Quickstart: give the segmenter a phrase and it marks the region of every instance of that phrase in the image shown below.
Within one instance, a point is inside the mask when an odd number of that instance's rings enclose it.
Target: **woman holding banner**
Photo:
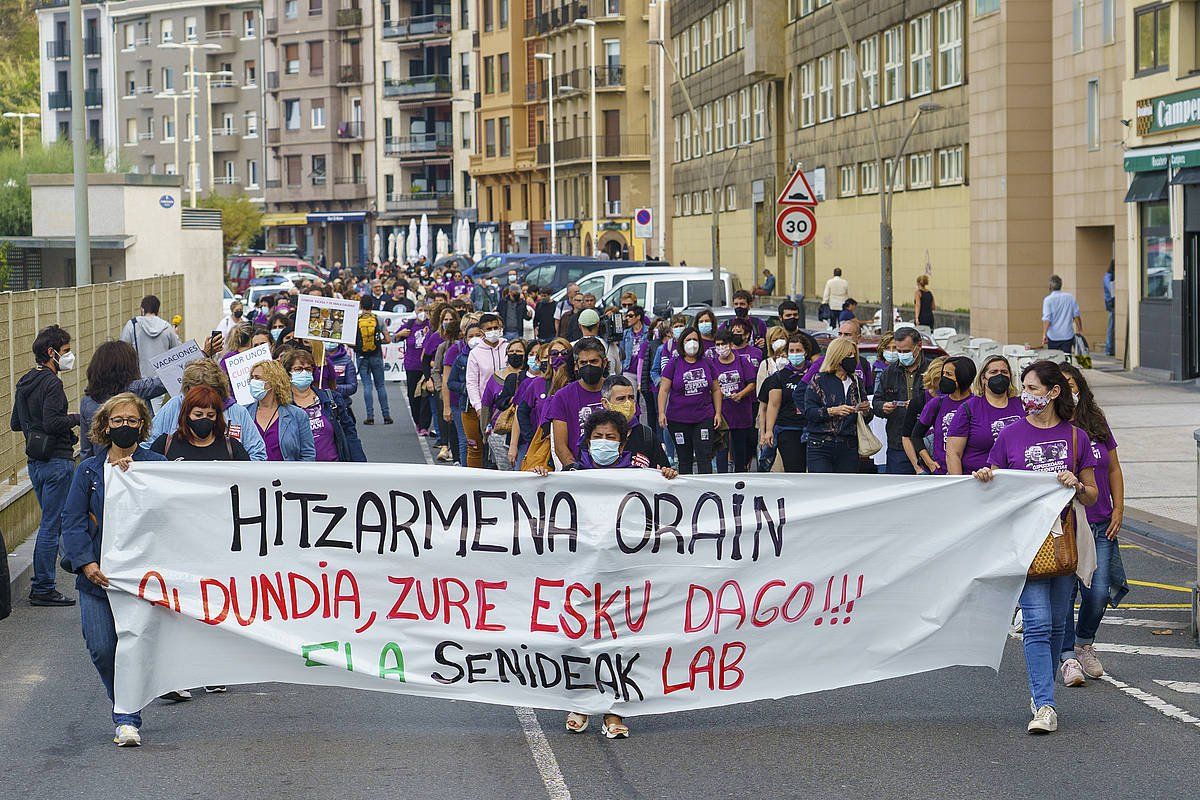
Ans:
[[[857,473],[859,469],[858,418],[868,423],[872,416],[867,390],[857,372],[859,361],[857,345],[851,338],[836,338],[829,344],[818,374],[804,390],[802,396],[798,386],[794,397],[798,400],[803,396],[803,409],[808,440],[806,453],[807,469],[809,473]]]
[[[249,390],[255,401],[247,409],[252,416],[266,446],[267,461],[316,461],[315,444],[307,414],[292,404],[292,386],[289,375],[276,360],[257,363],[252,369]]]
[[[988,458],[989,465],[974,472],[974,476],[982,482],[992,481],[994,469],[1013,469],[1055,473],[1061,484],[1075,491],[1075,498],[1085,506],[1094,505],[1099,495],[1094,474],[1097,461],[1092,451],[1088,434],[1070,423],[1076,409],[1068,382],[1057,364],[1047,361],[1038,361],[1026,367],[1022,373],[1021,403],[1027,416],[1002,430]],[[1027,579],[1019,600],[1024,625],[1023,640],[1033,717],[1026,730],[1032,734],[1055,732],[1058,726],[1054,689],[1066,626],[1073,613],[1071,601],[1076,579],[1075,574],[1056,577]],[[1063,517],[1074,512],[1068,507]]]
[[[164,461],[164,456],[138,447],[149,436],[150,412],[145,402],[132,393],[120,393],[105,401],[95,413],[88,436],[97,449],[97,454],[84,460],[75,471],[62,514],[64,565],[77,573],[76,586],[78,592],[83,634],[91,658],[100,676],[110,702],[114,695],[114,673],[117,638],[113,616],[106,593],[109,581],[99,568],[104,510],[106,464],[128,471],[133,461]],[[140,746],[141,713],[118,714],[113,711],[112,718],[115,728],[114,743],[121,747]]]
[[[223,401],[219,393],[209,386],[199,385],[191,388],[184,394],[179,413],[175,419],[176,429],[157,437],[149,449],[173,461],[249,461],[250,457],[240,441],[227,436],[228,425],[225,418]]]

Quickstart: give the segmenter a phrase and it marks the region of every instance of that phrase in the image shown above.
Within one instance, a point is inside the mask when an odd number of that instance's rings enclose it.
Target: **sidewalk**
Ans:
[[[1197,515],[1197,454],[1193,432],[1200,427],[1200,391],[1190,387],[1148,382],[1125,372],[1105,370],[1103,364],[1096,364],[1102,369],[1085,371],[1085,375],[1113,430],[1125,478],[1126,520],[1136,531],[1137,521],[1143,521],[1195,542]]]

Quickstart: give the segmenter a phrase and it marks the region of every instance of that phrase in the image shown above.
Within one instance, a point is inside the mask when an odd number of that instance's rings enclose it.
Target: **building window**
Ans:
[[[284,7],[284,17],[289,20],[293,20],[298,18],[299,5],[298,0],[285,0]]]
[[[460,142],[462,149],[468,152],[473,152],[473,129],[472,112],[469,111],[459,112],[460,120]]]
[[[725,209],[728,211],[733,211],[737,210],[737,189],[735,185],[727,185],[725,188]]]
[[[326,157],[323,155],[311,155],[311,182],[313,186],[321,185],[325,185],[327,181],[326,166]]]
[[[726,31],[726,50],[730,55],[737,49],[736,45],[737,27],[732,2],[725,3]]]
[[[855,64],[849,48],[842,48],[840,52],[840,94],[839,111],[841,116],[852,115],[856,110],[856,85]]]
[[[1169,202],[1164,201],[1139,203],[1139,212],[1141,228],[1141,299],[1172,300],[1173,258],[1173,242],[1171,238]]]
[[[256,12],[252,11],[245,11],[243,14],[243,38],[250,39],[256,37]]]
[[[310,121],[312,129],[322,129],[326,127],[324,98],[315,98],[310,101]]]
[[[714,62],[722,60],[724,56],[724,34],[723,11],[722,7],[718,6],[714,12],[712,18],[713,46],[713,56]]]
[[[244,62],[243,73],[243,86],[248,88],[257,86],[257,81],[256,62],[252,60],[248,60]]]
[[[725,149],[724,105],[723,99],[718,99],[713,104],[713,121],[715,136],[715,142],[714,149],[719,152]]]
[[[123,26],[124,40],[124,50],[131,50],[135,48],[136,38],[135,27],[131,24],[127,24]]]
[[[255,110],[248,110],[244,112],[244,129],[246,138],[252,138],[258,136],[258,112]]]
[[[726,96],[725,100],[726,132],[726,144],[727,148],[733,148],[737,144],[736,127],[736,95],[731,94]]]
[[[739,90],[738,97],[740,116],[740,136],[739,140],[742,144],[751,142],[750,107],[749,91],[746,87]]]
[[[498,16],[499,28],[502,30],[507,29],[509,24],[509,0],[498,0]]]
[[[679,47],[677,55],[679,59],[681,73],[684,77],[690,74],[690,28],[682,31],[679,41]]]
[[[1099,79],[1090,79],[1087,84],[1086,111],[1087,137],[1088,149],[1094,151],[1101,148],[1100,136],[1100,112]]]
[[[832,120],[834,116],[833,63],[834,55],[830,53],[818,59],[818,120],[824,122]]]
[[[695,158],[700,158],[702,155],[702,137],[701,120],[698,113],[692,121],[693,125],[692,132],[693,136],[692,143],[692,153]]]
[[[691,215],[691,195],[685,192],[682,196],[682,201],[683,215],[687,216]]]
[[[283,116],[286,130],[297,131],[301,129],[300,114],[300,101],[297,99],[285,99],[283,102]]]
[[[184,18],[184,26],[185,40],[188,42],[194,42],[198,40],[197,27],[197,18],[194,16],[188,16]]]
[[[496,131],[494,118],[485,121],[484,127],[485,131],[485,155],[488,157],[495,157],[496,153]]]
[[[160,22],[160,35],[162,43],[169,43],[174,41],[173,26],[173,19],[165,19]]]
[[[739,17],[737,29],[737,44],[739,48],[744,47],[744,35],[748,24],[747,15],[747,0],[738,0],[738,11]]]
[[[938,51],[939,55],[938,72],[938,85],[940,89],[960,85],[963,80],[963,45],[962,2],[955,2],[938,10]]]
[[[486,56],[483,60],[484,82],[484,94],[493,94],[495,90],[494,77],[494,56]]]
[[[679,195],[673,195],[673,212],[675,216],[682,216],[682,206],[681,199]]]
[[[488,33],[494,29],[494,9],[492,0],[481,0],[481,5],[483,13],[483,30]]]
[[[619,216],[621,213],[621,181],[619,175],[603,176],[605,200],[605,212],[606,216]]]
[[[909,22],[910,74],[910,96],[914,97],[929,94],[932,90],[933,68],[931,42],[931,15],[926,14]]]
[[[962,184],[963,180],[963,146],[942,149],[938,151],[938,186]]]
[[[897,26],[884,32],[884,103],[889,104],[898,102],[904,99],[905,88],[904,83],[904,34],[902,26]]]
[[[467,91],[471,90],[471,66],[473,57],[473,53],[470,52],[460,53],[460,89]]]
[[[864,109],[879,107],[879,82],[878,40],[878,36],[872,36],[859,42],[859,58],[862,77],[861,98],[860,107]]]
[[[752,87],[752,94],[753,116],[752,129],[753,139],[757,141],[765,138],[766,134],[766,116],[765,99],[766,89],[763,84],[757,84]]]
[[[1163,5],[1135,10],[1135,74],[1139,75],[1166,70],[1169,64],[1170,18],[1171,5]]]
[[[459,19],[459,26],[461,30],[467,31],[471,31],[470,10],[472,4],[464,0],[460,0],[459,5],[460,10]]]
[[[298,75],[300,71],[299,48],[299,43],[284,44],[284,54],[285,74],[290,75]]]
[[[163,141],[166,142],[173,142],[175,139],[175,129],[174,120],[171,115],[163,115],[162,119]]]
[[[314,41],[308,43],[309,69],[309,74],[313,76],[318,76],[323,75],[324,69],[324,41]]]
[[[701,21],[702,51],[702,66],[707,68],[712,62],[712,47],[711,24],[709,17],[705,17]]]
[[[691,156],[691,115],[689,111],[682,116],[682,161],[690,160]]]
[[[499,156],[504,157],[509,156],[511,152],[511,118],[506,116],[499,119]]]
[[[1116,0],[1102,0],[1102,40],[1103,44],[1112,44],[1115,40],[1115,8]],[[1197,16],[1198,23],[1200,23],[1200,15]]]
[[[308,16],[320,16],[323,12],[323,0],[309,0],[308,5]]]
[[[701,113],[703,129],[703,136],[704,152],[710,155],[713,151],[712,112],[710,105],[705,105],[702,109]]]
[[[162,86],[162,91],[174,91],[173,69],[169,67],[163,67],[161,72]]]
[[[909,187],[913,189],[929,188],[932,184],[932,153],[927,152],[909,155]]]
[[[1084,0],[1072,0],[1072,41],[1073,51],[1077,53],[1083,51],[1084,47],[1084,26],[1085,22],[1084,11]]]
[[[860,185],[860,194],[873,194],[878,192],[877,162],[865,162],[860,165],[860,172],[861,176]]]
[[[814,64],[810,62],[800,66],[800,121],[801,127],[808,127],[815,124],[815,115],[814,111],[815,93]]]
[[[673,157],[674,163],[679,163],[681,159],[682,146],[681,141],[681,122],[679,116],[673,119]]]
[[[998,11],[1000,4],[1000,0],[974,0],[975,6],[975,15],[977,16]]]
[[[839,169],[839,195],[842,197],[850,197],[856,195],[856,187],[857,167],[852,165],[850,166],[841,166]]]
[[[510,91],[510,57],[509,53],[501,53],[498,57],[499,85],[499,89],[500,93],[506,93]]]
[[[700,27],[698,22],[691,27],[692,59],[692,68],[693,72],[697,72],[701,70],[703,65],[701,59],[701,46]]]
[[[895,162],[890,158],[884,160],[884,174],[885,184],[888,189],[894,192],[899,191],[903,191],[905,187],[904,168],[904,161]],[[893,169],[895,169],[895,174],[893,178]]]

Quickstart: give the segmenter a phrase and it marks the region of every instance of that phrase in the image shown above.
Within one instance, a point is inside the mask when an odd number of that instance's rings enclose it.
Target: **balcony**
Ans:
[[[596,67],[596,84],[597,90],[609,88],[623,88],[626,84],[626,69],[625,65],[619,64],[610,64]]]
[[[276,190],[282,188],[282,181],[279,179],[270,179],[265,181],[265,189],[270,190]]]
[[[99,88],[90,88],[85,90],[85,108],[97,108],[102,106],[103,96],[103,91]]]
[[[70,55],[70,42],[66,40],[51,40],[46,42],[46,55],[49,60],[60,60],[69,59]]]
[[[358,175],[356,176],[340,176],[335,179],[335,183],[333,196],[334,200],[356,200],[365,199],[368,195],[368,189],[365,176]]]
[[[402,157],[422,157],[441,154],[451,155],[453,151],[453,135],[451,130],[437,133],[422,134],[400,137],[390,137],[386,140],[384,148],[385,155]]]
[[[525,27],[525,38],[534,38],[573,24],[575,19],[589,18],[589,3],[581,3],[577,2],[563,5],[526,20]],[[606,0],[600,0],[602,6]]]
[[[210,84],[211,100],[214,105],[222,104],[235,103],[241,101],[241,92],[236,81],[231,78],[214,78]]]
[[[233,127],[224,127],[211,130],[211,138],[213,152],[232,152],[237,151],[240,145],[240,138],[237,129]]]
[[[151,36],[140,36],[135,41],[135,46],[140,47],[149,46],[153,43]]]
[[[363,69],[362,65],[350,64],[352,65],[339,65],[337,81],[338,85],[350,85],[363,83]]]
[[[278,18],[273,17],[271,18],[266,18],[264,21],[265,32],[267,36],[275,36],[278,32]]]
[[[426,15],[404,18],[400,19],[391,24],[384,26],[382,34],[384,40],[398,42],[418,42],[425,39],[446,37],[450,35],[452,29],[451,22],[451,14],[430,14]]]
[[[154,138],[154,133],[147,131],[138,133],[137,140],[140,141],[152,141]]]
[[[388,195],[386,199],[386,207],[388,211],[399,212],[411,212],[415,213],[424,212],[450,211],[454,209],[454,194],[450,191],[445,192],[429,192],[393,193]]]
[[[354,121],[346,121],[339,124],[336,132],[338,140],[361,140],[364,135],[364,122],[359,119]]]
[[[620,159],[641,160],[649,158],[649,137],[645,135],[601,135],[597,137],[597,159]],[[555,142],[555,164],[562,164],[574,161],[591,160],[591,137],[578,137]],[[549,165],[549,143],[542,143],[537,146],[537,164],[542,165]]]
[[[281,143],[281,130],[277,127],[267,128],[267,141],[268,145],[276,146]]]
[[[449,96],[451,92],[451,79],[449,75],[423,75],[389,79],[384,82],[384,96],[404,100],[428,99],[441,95]]]
[[[336,27],[340,29],[357,28],[362,26],[363,15],[361,8],[342,8],[337,11],[336,20]]]
[[[270,71],[266,73],[266,87],[268,91],[275,92],[279,91],[279,75],[277,71]]]
[[[205,36],[206,44],[215,44],[220,49],[208,49],[207,51],[210,55],[225,54],[233,53],[237,46],[237,38],[232,30],[213,30],[206,32]]]
[[[213,183],[220,186],[231,186],[240,184],[240,179],[235,175],[224,175],[222,176],[218,176],[214,178]]]
[[[327,183],[327,176],[323,174],[314,174],[310,176],[310,181],[313,186],[325,186]]]

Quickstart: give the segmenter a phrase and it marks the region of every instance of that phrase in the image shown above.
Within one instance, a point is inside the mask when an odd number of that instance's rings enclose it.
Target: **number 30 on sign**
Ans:
[[[776,219],[776,230],[778,238],[784,245],[794,247],[807,245],[815,236],[817,224],[812,209],[804,206],[785,206],[780,211]]]

